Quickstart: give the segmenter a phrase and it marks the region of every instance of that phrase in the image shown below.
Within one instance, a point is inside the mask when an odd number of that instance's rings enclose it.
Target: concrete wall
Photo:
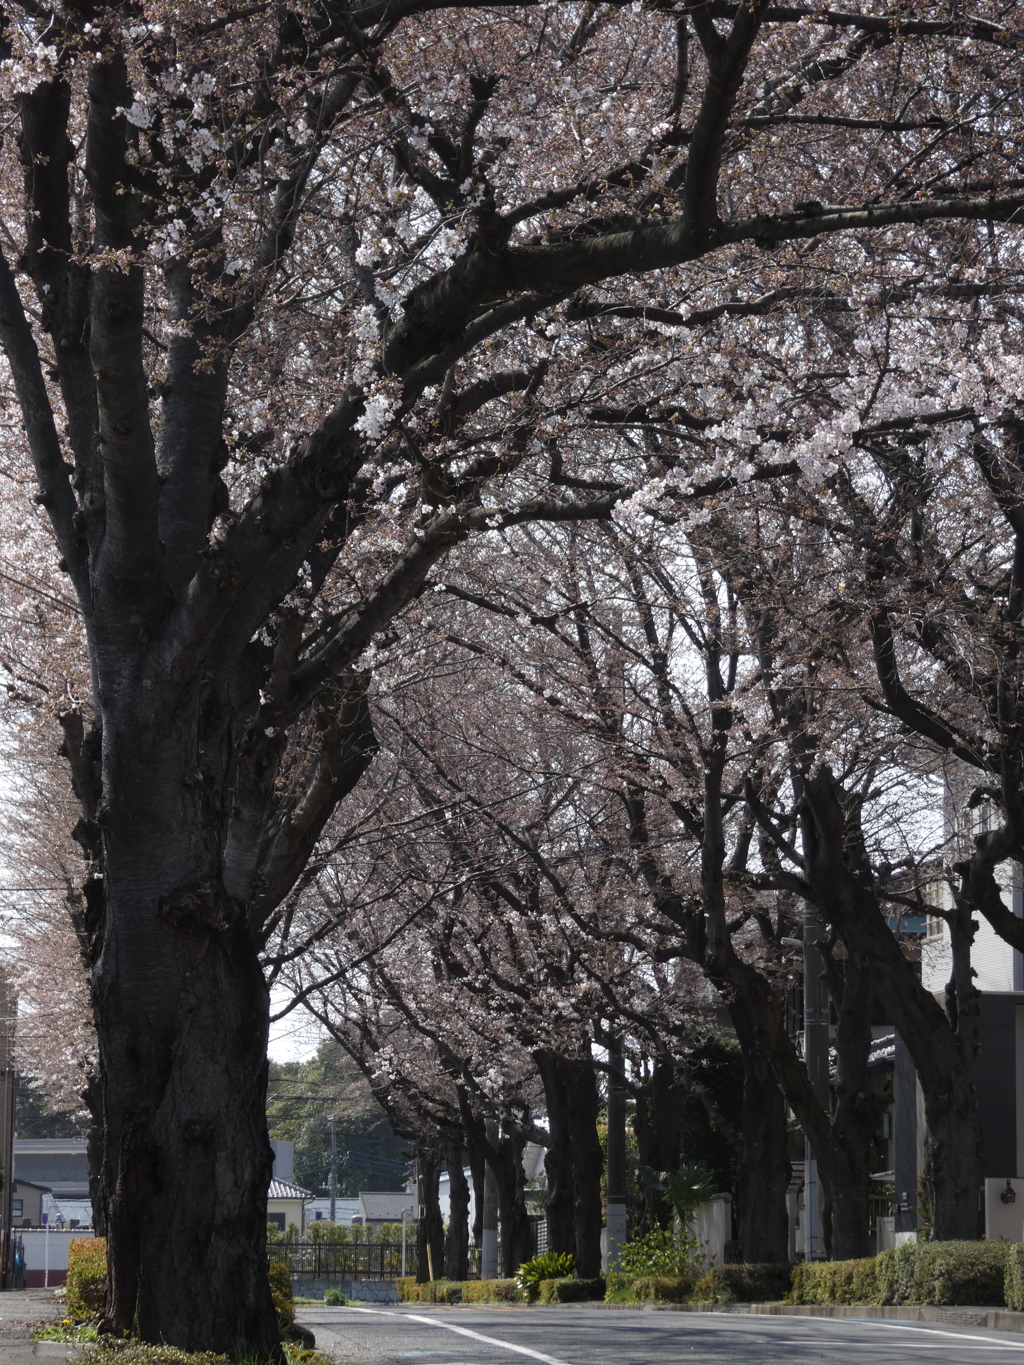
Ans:
[[[47,1279],[50,1286],[63,1284],[66,1280],[68,1257],[68,1248],[71,1241],[93,1236],[92,1229],[70,1231],[33,1229],[20,1232],[24,1249],[27,1287],[41,1287]],[[45,1271],[48,1264],[48,1277]]]

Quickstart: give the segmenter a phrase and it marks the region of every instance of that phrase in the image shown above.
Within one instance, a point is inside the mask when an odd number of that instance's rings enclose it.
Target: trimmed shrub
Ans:
[[[1006,1306],[1015,1311],[1024,1311],[1024,1244],[1010,1243],[1008,1247],[1004,1273],[1004,1294]]]
[[[876,1272],[881,1302],[947,1305],[1002,1305],[1004,1300],[1006,1265],[1010,1243],[994,1241],[964,1242],[929,1242],[905,1244],[876,1258]]]
[[[413,1292],[416,1287],[416,1281],[414,1276],[406,1276],[396,1278],[395,1283],[399,1301],[407,1302],[414,1301],[413,1296]]]
[[[71,1240],[68,1250],[68,1266],[65,1299],[65,1308],[68,1316],[76,1321],[83,1321],[95,1317],[103,1311],[106,1295],[107,1270],[105,1240],[101,1238]]]
[[[700,1301],[726,1304],[737,1302],[770,1302],[787,1298],[792,1286],[792,1267],[787,1263],[761,1263],[757,1264],[717,1265],[710,1267],[694,1285],[694,1297]]]
[[[840,1262],[805,1262],[792,1267],[792,1302],[799,1304],[837,1304],[878,1303],[880,1299],[880,1288],[877,1270],[877,1258],[862,1258]]]
[[[324,1306],[341,1306],[343,1302],[342,1295],[338,1289],[331,1288],[325,1291],[323,1298]]]
[[[418,1293],[418,1301],[426,1303],[459,1303],[462,1298],[462,1283],[442,1280],[437,1280],[430,1282],[426,1282],[416,1286]]]
[[[649,1276],[636,1278],[632,1284],[632,1301],[640,1303],[682,1303],[687,1302],[694,1287],[694,1278],[690,1276],[673,1277],[663,1276]]]
[[[606,1280],[602,1277],[589,1279],[567,1277],[542,1280],[539,1287],[539,1302],[544,1303],[567,1303],[599,1300],[603,1299],[606,1291]]]
[[[634,1302],[633,1291],[633,1276],[624,1272],[616,1271],[610,1271],[606,1278],[605,1302],[614,1303],[627,1303]]]
[[[476,1280],[463,1282],[460,1288],[462,1292],[461,1302],[472,1303],[520,1302],[517,1281],[513,1279],[494,1279],[492,1280]]]
[[[273,1302],[280,1324],[286,1328],[294,1325],[295,1313],[291,1279],[288,1267],[284,1262],[272,1260],[268,1266],[268,1275]]]

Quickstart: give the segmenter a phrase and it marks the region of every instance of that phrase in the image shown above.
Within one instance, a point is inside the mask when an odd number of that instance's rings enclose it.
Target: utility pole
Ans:
[[[803,914],[804,1026],[804,1057],[815,1098],[827,1114],[830,1104],[829,1065],[829,1021],[828,998],[823,977],[823,964],[820,952],[821,922],[816,908],[805,900]],[[804,1209],[804,1248],[806,1261],[821,1261],[826,1256],[823,1234],[821,1189],[816,1159],[810,1142],[805,1138]]]
[[[332,1114],[329,1116],[330,1128],[331,1158],[329,1184],[330,1198],[329,1215],[332,1225],[336,1220],[337,1176],[336,1119],[336,1115]]]

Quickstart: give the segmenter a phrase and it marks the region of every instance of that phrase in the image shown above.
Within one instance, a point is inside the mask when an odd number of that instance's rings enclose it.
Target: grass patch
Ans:
[[[33,1339],[73,1343],[97,1342],[98,1338],[98,1327],[93,1323],[78,1323],[66,1318],[57,1323],[52,1323],[43,1328],[32,1333]]]

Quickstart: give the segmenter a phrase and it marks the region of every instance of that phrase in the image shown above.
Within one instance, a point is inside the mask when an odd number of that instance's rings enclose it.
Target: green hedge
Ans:
[[[1003,1305],[1004,1299],[1006,1263],[1009,1243],[995,1241],[961,1242],[929,1242],[905,1244],[876,1258],[876,1272],[878,1277],[881,1302],[950,1305]]]
[[[688,1301],[694,1287],[694,1276],[671,1277],[667,1276],[646,1276],[635,1278],[632,1283],[633,1302],[642,1303],[682,1303]]]
[[[461,1284],[463,1303],[486,1303],[521,1302],[516,1279],[470,1280]]]
[[[414,1277],[399,1277],[395,1282],[399,1300],[406,1302],[442,1303],[458,1303],[462,1301],[463,1287],[462,1282],[451,1282],[439,1280],[417,1284]]]
[[[744,1265],[713,1265],[695,1284],[693,1294],[694,1300],[726,1304],[738,1302],[770,1302],[786,1298],[790,1294],[792,1282],[792,1267],[787,1263],[755,1263]]]
[[[850,1304],[882,1302],[878,1270],[878,1258],[863,1258],[846,1261],[830,1262],[805,1262],[793,1267],[791,1300],[797,1304]]]
[[[1024,1311],[1024,1244],[1010,1242],[1008,1246],[1004,1277],[1004,1294],[1006,1306],[1015,1311]]]
[[[66,1280],[65,1307],[67,1315],[75,1321],[85,1321],[98,1316],[103,1310],[106,1296],[107,1274],[105,1239],[99,1238],[71,1239],[68,1249],[68,1267]]]
[[[606,1281],[602,1276],[590,1279],[567,1277],[563,1278],[541,1280],[539,1288],[539,1302],[544,1303],[566,1303],[599,1300],[604,1298],[606,1290]]]
[[[1009,1301],[1009,1284],[1015,1272],[1024,1295],[1024,1269],[1014,1271],[1008,1259],[1012,1244],[995,1241],[973,1242],[910,1242],[872,1258],[830,1263],[805,1263],[793,1268],[792,1302],[810,1304],[851,1304],[856,1303],[997,1306]]]
[[[397,1277],[395,1284],[399,1300],[403,1302],[474,1303],[520,1302],[517,1284],[514,1279],[477,1280],[462,1282],[437,1281],[420,1284],[416,1283],[415,1276]]]

